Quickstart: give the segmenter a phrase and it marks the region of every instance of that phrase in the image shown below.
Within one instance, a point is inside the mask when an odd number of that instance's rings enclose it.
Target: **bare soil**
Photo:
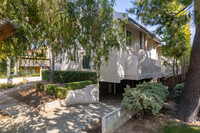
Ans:
[[[50,95],[43,91],[37,91],[34,85],[30,86],[29,86],[19,90],[13,91],[5,94],[7,95],[14,98],[15,99],[19,101],[27,104],[35,108],[39,107],[37,106],[39,105],[47,103],[58,100],[61,100],[55,96]]]
[[[115,133],[150,133],[156,133],[160,127],[164,126],[168,123],[166,122],[174,122],[178,124],[187,124],[191,125],[191,124],[181,121],[177,119],[176,118],[176,104],[173,102],[168,102],[170,103],[165,103],[164,107],[160,112],[160,113],[154,116],[153,115],[149,113],[150,114],[145,114],[143,119],[142,120],[138,120],[138,119],[134,117],[127,122],[118,129]],[[200,126],[200,121],[196,121],[198,122],[192,125],[199,126]]]
[[[0,111],[0,120],[5,119],[11,118],[10,117],[10,115],[6,113],[1,110]]]
[[[102,132],[101,129],[101,123],[98,124],[94,126],[92,126],[94,127],[86,130],[82,130],[88,133],[101,133]]]

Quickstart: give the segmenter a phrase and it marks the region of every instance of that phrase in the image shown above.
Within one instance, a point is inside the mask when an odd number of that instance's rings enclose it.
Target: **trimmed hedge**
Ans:
[[[66,88],[59,87],[52,85],[47,85],[45,88],[45,92],[46,90],[47,94],[51,95],[55,95],[60,98],[63,99],[65,99],[67,95],[67,91],[70,90],[74,90],[84,88],[88,85],[95,84],[96,84],[96,81],[92,81],[88,80],[89,81],[84,81],[76,82],[68,83],[66,84]]]
[[[52,85],[48,85],[45,87],[45,91],[50,95],[54,95],[55,94],[55,90],[56,86]]]
[[[78,71],[59,71],[55,70],[53,73],[53,82],[62,83],[76,82],[80,81],[91,80],[95,81],[97,80],[97,76],[96,72],[92,72]],[[49,81],[49,70],[43,70],[42,73],[42,79],[46,81]]]
[[[40,91],[44,91],[44,87],[43,83],[35,83],[36,90]]]
[[[84,88],[88,85],[94,84],[94,81],[86,80],[88,81],[83,81],[77,82],[67,83],[66,86],[67,90],[72,90]]]
[[[57,96],[58,97],[62,98],[60,99],[65,99],[67,95],[67,89],[65,88],[60,87],[56,87],[55,89],[55,93]]]
[[[55,95],[60,98],[63,99],[65,99],[67,94],[67,89],[65,88],[59,87],[52,85],[47,85],[45,91],[46,89],[46,92],[50,95]]]

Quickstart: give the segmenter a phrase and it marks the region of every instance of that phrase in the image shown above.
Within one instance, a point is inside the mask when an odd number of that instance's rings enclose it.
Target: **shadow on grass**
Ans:
[[[181,125],[178,123],[172,122],[168,122],[166,126],[162,127],[157,131],[160,133],[200,133],[200,126],[192,126],[183,124]]]

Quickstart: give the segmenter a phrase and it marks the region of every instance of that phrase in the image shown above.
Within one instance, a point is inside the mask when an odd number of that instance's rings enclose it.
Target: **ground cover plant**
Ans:
[[[180,96],[181,97],[184,87],[185,84],[183,83],[179,84],[177,84],[174,88],[174,94],[175,92],[174,97],[177,101],[178,104],[180,100]]]
[[[125,92],[123,95],[123,99],[121,105],[123,111],[127,111],[127,110],[135,112],[136,111],[143,111],[143,110],[147,111],[151,111],[153,115],[157,114],[161,108],[162,108],[164,103],[167,99],[169,92],[168,93],[168,88],[160,83],[156,83],[144,82],[144,83],[137,85],[136,88],[130,88],[130,86],[128,86],[125,88]]]
[[[0,90],[6,89],[14,87],[14,85],[10,84],[0,84]]]

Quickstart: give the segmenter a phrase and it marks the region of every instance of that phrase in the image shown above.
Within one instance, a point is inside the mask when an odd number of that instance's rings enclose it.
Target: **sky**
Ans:
[[[116,12],[123,12],[127,13],[126,10],[127,9],[131,8],[132,6],[131,0],[116,0],[116,4],[115,4],[114,8]],[[191,22],[191,26],[190,30],[192,34],[191,37],[191,41],[192,43],[194,38],[195,32],[195,26],[193,22]],[[141,22],[135,18],[137,17],[134,15],[129,14],[129,17],[133,18],[135,20],[139,23]],[[156,27],[147,26],[147,28],[149,31],[153,31],[155,28]],[[192,8],[189,10],[194,10]]]

